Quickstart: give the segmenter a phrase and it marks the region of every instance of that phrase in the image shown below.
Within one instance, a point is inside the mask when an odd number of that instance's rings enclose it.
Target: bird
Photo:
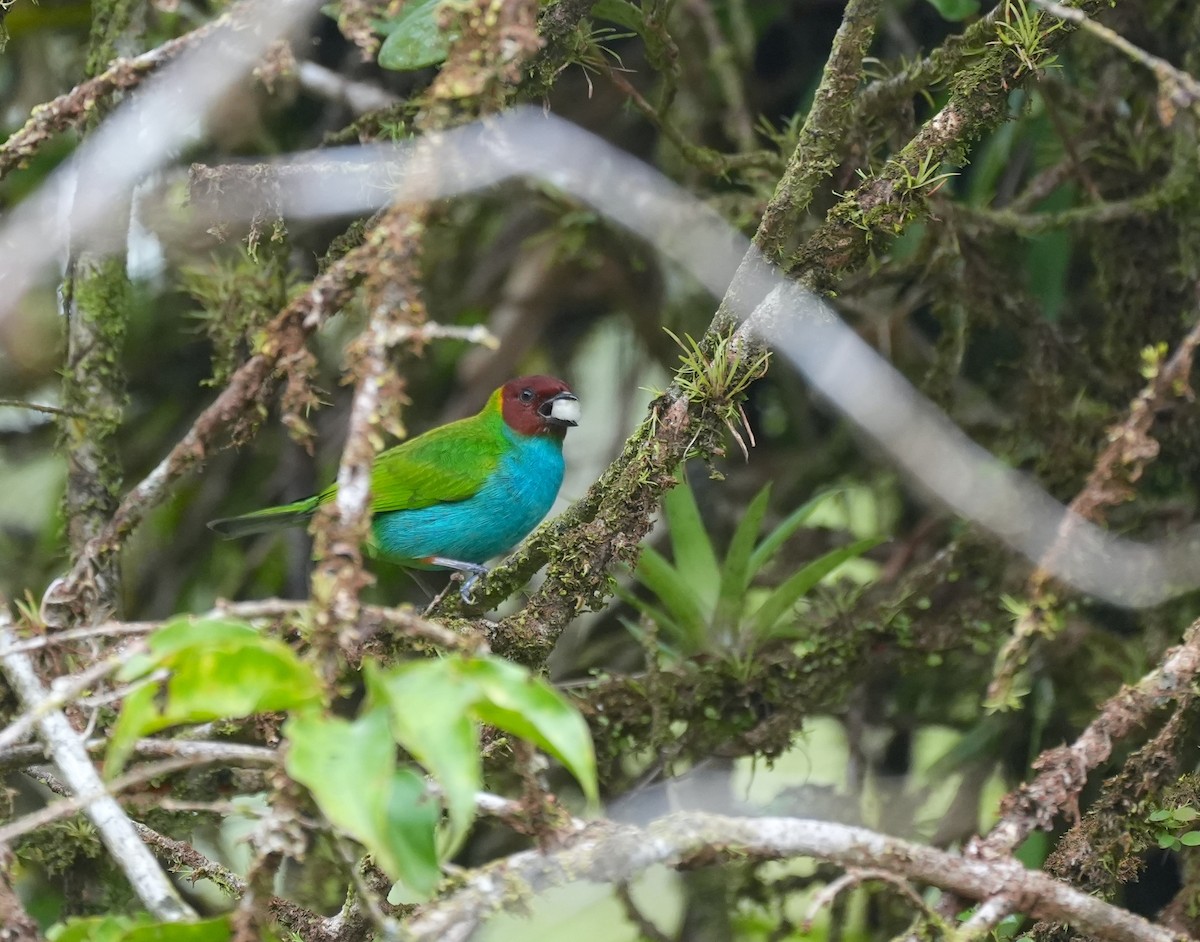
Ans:
[[[409,569],[456,570],[463,574],[460,596],[469,604],[474,583],[488,571],[485,562],[512,549],[547,515],[559,491],[564,475],[563,443],[568,428],[577,427],[581,417],[580,401],[565,381],[545,374],[513,378],[494,391],[478,414],[437,427],[378,454],[370,472],[372,531],[367,547],[375,556]],[[321,505],[337,498],[336,481],[314,495],[295,502],[209,522],[209,528],[228,539],[306,524]]]

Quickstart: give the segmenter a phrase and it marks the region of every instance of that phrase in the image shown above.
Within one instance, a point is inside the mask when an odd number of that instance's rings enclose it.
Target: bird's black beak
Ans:
[[[538,414],[548,422],[566,427],[576,427],[580,421],[581,411],[578,398],[571,392],[564,391],[542,403],[538,410]]]

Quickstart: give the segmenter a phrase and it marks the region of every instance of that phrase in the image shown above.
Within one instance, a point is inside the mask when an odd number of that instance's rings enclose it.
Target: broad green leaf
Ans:
[[[760,490],[746,510],[731,539],[720,576],[720,586],[714,624],[720,631],[731,631],[738,625],[748,587],[755,570],[748,569],[750,560],[767,507],[771,489],[769,483]]]
[[[497,658],[477,658],[463,663],[462,671],[477,684],[481,694],[474,711],[479,719],[533,743],[558,760],[575,776],[590,803],[598,802],[596,761],[590,731],[580,713],[557,691],[522,667]]]
[[[1182,845],[1191,847],[1200,846],[1200,831],[1190,831],[1179,836],[1179,840]]]
[[[882,538],[874,537],[857,541],[825,554],[809,563],[773,591],[754,614],[752,620],[754,636],[763,639],[770,637],[776,625],[791,608],[820,581],[847,560],[858,556],[882,542]]]
[[[978,0],[927,0],[946,21],[957,22],[978,14],[980,9]]]
[[[826,491],[815,496],[794,511],[778,524],[758,546],[751,555],[748,566],[750,573],[758,573],[769,563],[782,544],[807,522],[814,512],[827,500],[839,491]]]
[[[188,923],[165,923],[149,922],[148,917],[104,916],[71,920],[63,926],[51,930],[47,937],[54,942],[226,942],[230,939],[231,929],[228,916]]]
[[[157,715],[156,702],[160,688],[159,684],[145,684],[126,695],[116,722],[113,727],[102,770],[107,779],[117,774],[124,765],[132,751],[135,742],[154,721]]]
[[[397,742],[432,775],[442,789],[449,819],[449,827],[443,852],[448,854],[458,847],[474,820],[475,794],[483,783],[477,731],[470,712],[480,695],[477,685],[462,674],[460,658],[448,658],[410,662],[385,669],[378,668],[368,662],[365,666],[367,688],[374,702],[388,705],[392,732]]]
[[[122,767],[137,738],[175,725],[246,716],[260,712],[295,709],[321,704],[324,690],[315,672],[279,640],[264,637],[247,627],[242,631],[227,622],[210,636],[196,633],[203,623],[184,625],[176,624],[161,645],[151,638],[150,670],[165,669],[170,673],[165,683],[154,682],[138,688],[126,698],[114,727],[105,762],[105,774],[111,776]]]
[[[424,898],[430,894],[440,878],[435,836],[440,816],[439,803],[429,794],[421,777],[409,769],[397,768],[395,746],[385,705],[368,710],[353,722],[311,714],[290,718],[284,728],[289,744],[284,765],[289,775],[308,789],[328,820],[364,845],[373,855],[377,864],[393,879],[400,880]]]
[[[663,498],[663,508],[668,527],[675,567],[698,595],[703,610],[711,612],[715,605],[720,577],[719,564],[710,538],[702,520],[692,488],[684,482],[667,492]]]
[[[189,615],[168,622],[148,637],[148,653],[137,656],[121,667],[117,675],[118,680],[127,681],[143,675],[160,666],[164,658],[174,653],[199,645],[214,645],[224,642],[248,643],[261,636],[253,627],[244,622],[226,619],[195,619]]]
[[[707,621],[691,586],[667,561],[663,556],[651,547],[644,547],[636,569],[636,575],[661,601],[694,649],[700,651],[707,647]]]
[[[407,0],[396,18],[383,24],[381,31],[386,32],[387,36],[380,49],[378,56],[379,65],[384,68],[399,71],[415,70],[442,62],[447,56],[452,37],[442,32],[438,26],[438,13],[446,0]]]
[[[645,32],[645,17],[639,7],[628,0],[597,0],[590,10],[593,17],[609,21],[638,33]]]

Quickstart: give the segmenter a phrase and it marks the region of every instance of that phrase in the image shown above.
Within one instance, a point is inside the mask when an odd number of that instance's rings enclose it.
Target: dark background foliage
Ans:
[[[831,0],[506,4],[518,46],[538,13],[541,38],[507,66],[456,50],[498,48],[496,35],[471,33],[485,4],[468,3],[441,24],[459,35],[446,62],[411,70],[381,68],[374,53],[402,6],[342,0],[219,107],[208,134],[180,156],[180,168],[146,184],[126,261],[67,280],[94,323],[100,360],[80,365],[49,271],[0,326],[0,593],[34,607],[133,483],[143,480],[270,333],[272,318],[363,238],[364,220],[204,225],[186,204],[224,163],[349,142],[400,140],[532,101],[651,163],[750,236],[791,276],[830,296],[839,313],[977,442],[1114,531],[1154,539],[1194,523],[1200,419],[1186,387],[1200,273],[1195,98],[1103,41],[1016,0],[998,6],[889,0],[868,16],[874,35]],[[605,797],[858,822],[937,846],[957,846],[997,820],[999,795],[1032,778],[1038,753],[1076,738],[1108,696],[1146,675],[1198,614],[1194,594],[1142,612],[1102,604],[1031,576],[1029,564],[935,504],[775,357],[736,409],[695,398],[686,476],[719,559],[761,487],[772,484],[763,532],[824,489],[838,491],[754,576],[747,606],[811,561],[860,537],[887,538],[805,597],[780,637],[732,651],[720,632],[682,653],[647,581],[631,578],[632,545],[608,574],[626,590],[593,606],[551,564],[548,581],[582,600],[560,611],[508,601],[506,624],[551,626],[538,643],[492,636],[492,647],[561,681],[592,725]],[[631,437],[659,392],[674,396],[730,331],[712,299],[669,262],[592,210],[547,187],[516,183],[421,209],[415,267],[425,318],[444,326],[484,325],[499,342],[495,349],[443,338],[390,351],[390,403],[411,433],[475,411],[499,382],[520,373],[549,372],[571,380],[584,402],[584,424],[568,438],[569,475],[556,511],[581,498],[611,462],[654,439]],[[301,407],[262,395],[231,448],[210,447],[122,546],[106,602],[125,621],[156,621],[232,599],[309,598],[313,548],[306,533],[222,543],[205,521],[306,496],[337,473],[361,364],[348,354],[370,324],[371,277],[312,338]],[[1182,931],[1194,931],[1197,874],[1188,818],[1153,814],[1198,807],[1188,684],[1086,769],[1095,772],[1078,800],[1083,823],[1056,814],[1021,847],[1024,861]],[[15,135],[36,105],[214,18],[223,3],[15,2],[3,21],[10,38],[0,59],[0,121]],[[624,898],[621,922],[593,938],[653,937],[637,910],[666,938],[792,938],[825,871],[737,861],[671,881],[671,904]],[[83,819],[14,844],[26,902],[42,921],[115,911],[128,901]],[[1186,0],[1075,4],[1142,49],[1196,75],[1200,68],[1200,7]],[[886,938],[904,930],[912,913],[885,883],[862,887],[830,908],[827,932]],[[14,207],[37,188],[95,123],[76,121],[0,175],[0,207]],[[316,839],[308,863],[279,879],[294,899],[325,914],[342,905],[344,862]],[[1149,422],[1112,463],[1102,457],[1136,398],[1178,348],[1186,353],[1181,376],[1149,400]],[[487,760],[488,787],[511,794],[534,788],[529,756],[507,743]],[[367,603],[424,606],[429,594],[400,571],[372,564]],[[236,769],[164,779],[164,792],[208,801],[243,792]],[[525,845],[507,828],[482,824],[458,858],[469,867]],[[611,484],[632,508],[659,498],[672,470],[648,464],[640,482]],[[46,672],[77,670],[98,652],[82,649],[42,664]],[[146,822],[188,840],[193,820],[161,812]],[[43,799],[7,761],[20,812]],[[602,518],[608,537],[642,534],[631,515]],[[646,539],[679,565],[675,525]],[[953,133],[933,134],[931,118],[952,108],[961,120]],[[209,821],[198,831],[210,845],[234,839]],[[247,725],[238,738],[270,743],[271,727]],[[361,696],[352,670],[339,679],[348,703]],[[844,47],[870,37],[862,69]],[[68,417],[25,409],[31,400],[67,410]],[[840,26],[845,59],[826,63]],[[362,109],[346,103],[355,89],[375,96]],[[452,628],[483,630],[448,610]]]

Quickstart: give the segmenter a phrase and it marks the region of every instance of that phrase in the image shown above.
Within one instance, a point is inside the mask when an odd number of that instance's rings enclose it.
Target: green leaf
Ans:
[[[658,642],[661,647],[666,647],[676,655],[685,656],[698,653],[698,649],[690,649],[684,653],[679,647],[679,643],[684,640],[691,640],[686,633],[671,617],[665,610],[637,596],[624,587],[617,585],[614,589],[614,594],[635,609],[656,626],[659,634]],[[640,641],[645,635],[638,626],[624,619],[626,625]],[[670,636],[673,645],[666,645],[661,637],[664,633]]]
[[[577,710],[557,691],[522,667],[498,658],[477,658],[463,663],[462,672],[478,686],[482,696],[473,709],[479,719],[535,744],[563,764],[579,782],[588,800],[593,804],[598,801],[597,771],[592,739],[587,724]]]
[[[1181,845],[1181,841],[1172,835],[1166,832],[1162,832],[1157,835],[1157,843],[1160,848],[1168,849],[1178,849]]]
[[[1200,811],[1193,807],[1189,806],[1184,806],[1174,810],[1172,815],[1175,821],[1182,823],[1188,823],[1197,819],[1200,815]]]
[[[663,496],[663,508],[668,527],[675,567],[691,586],[703,610],[712,611],[717,597],[720,572],[716,554],[696,503],[693,490],[685,481],[668,492]]]
[[[397,17],[382,25],[381,31],[387,34],[378,54],[378,63],[383,68],[399,71],[415,70],[440,63],[446,58],[451,40],[455,38],[442,32],[438,26],[438,13],[446,0],[407,0]]]
[[[1200,846],[1200,831],[1189,831],[1179,836],[1180,843],[1185,846]]]
[[[978,0],[927,0],[931,4],[946,21],[957,22],[978,14],[980,9]]]
[[[166,623],[147,638],[148,653],[136,656],[123,666],[116,675],[118,680],[129,681],[150,672],[162,664],[165,657],[198,645],[214,645],[225,642],[236,643],[250,643],[261,635],[253,627],[244,622],[226,619],[198,619],[186,616]]]
[[[640,8],[628,0],[598,0],[591,8],[591,16],[612,22],[638,33],[645,32],[645,18]]]
[[[1160,809],[1153,812],[1147,817],[1150,822],[1159,822],[1174,818],[1174,812],[1169,809]]]
[[[751,573],[757,573],[767,565],[784,542],[806,523],[816,510],[820,508],[825,502],[841,492],[837,490],[823,492],[815,496],[794,511],[778,524],[758,546],[751,555],[748,566]]]
[[[264,637],[246,625],[233,622],[175,622],[150,639],[148,660],[137,668],[142,672],[163,669],[169,672],[165,685],[157,680],[138,688],[126,697],[112,734],[103,770],[111,777],[123,766],[137,738],[175,725],[246,716],[261,712],[299,709],[320,704],[324,697],[322,684],[311,667],[304,663],[281,641]]]
[[[385,705],[367,711],[353,722],[311,714],[290,718],[284,728],[289,744],[284,765],[289,775],[308,789],[328,820],[369,849],[378,865],[393,879],[400,880],[423,897],[428,897],[440,879],[435,837],[440,817],[439,804],[429,793],[421,777],[408,768],[397,768],[395,746]]]
[[[756,637],[765,639],[771,636],[777,624],[794,605],[818,583],[844,562],[860,555],[883,541],[882,537],[872,537],[857,541],[823,555],[802,568],[772,592],[755,613],[752,620],[753,632]]]
[[[759,491],[746,510],[731,539],[720,577],[720,585],[714,624],[719,630],[731,632],[738,625],[750,581],[755,571],[748,568],[753,549],[768,505],[771,490],[769,482]]]
[[[691,586],[663,556],[651,547],[644,547],[636,569],[636,575],[661,601],[682,633],[681,641],[695,651],[703,651],[708,647],[707,621]]]
[[[104,916],[71,919],[65,925],[52,929],[47,936],[54,942],[227,942],[232,934],[228,916],[188,923],[157,923],[148,921],[149,917]]]
[[[451,854],[465,837],[474,819],[475,794],[482,786],[482,772],[476,727],[470,712],[480,696],[478,686],[461,672],[461,658],[448,657],[435,660],[414,661],[381,670],[369,662],[364,666],[367,688],[373,701],[387,705],[394,739],[435,778],[442,790],[449,821],[442,853]]]

